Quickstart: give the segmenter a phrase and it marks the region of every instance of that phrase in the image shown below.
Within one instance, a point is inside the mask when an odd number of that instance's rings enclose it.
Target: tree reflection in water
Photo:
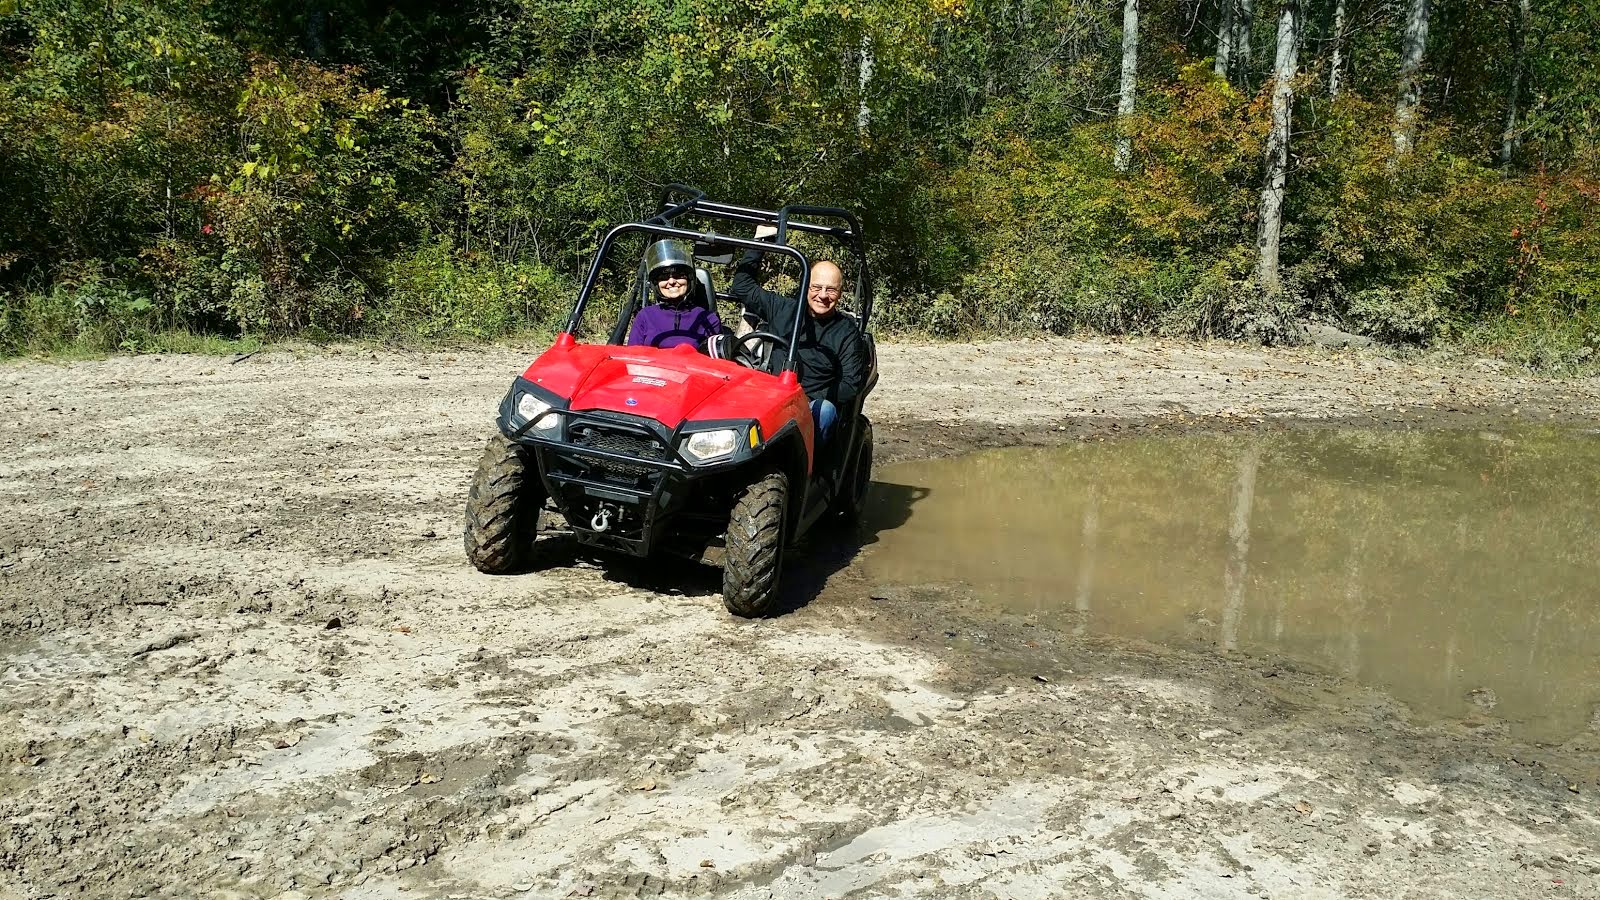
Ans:
[[[1583,729],[1600,695],[1600,608],[1591,586],[1599,582],[1600,439],[1555,429],[1473,432],[1362,431],[1327,428],[1256,434],[1148,438],[1045,449],[1017,448],[886,468],[879,480],[933,488],[900,526],[880,530],[862,560],[869,577],[892,582],[963,582],[1000,608],[1036,614],[1066,630],[1286,656],[1383,687],[1419,711],[1451,717],[1484,714],[1488,705],[1524,738],[1558,739]]]

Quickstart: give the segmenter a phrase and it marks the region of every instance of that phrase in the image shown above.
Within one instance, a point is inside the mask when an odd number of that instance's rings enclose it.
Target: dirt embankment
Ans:
[[[410,355],[346,349],[305,357],[270,352],[246,359],[154,358],[0,366],[0,896],[528,896],[929,897],[1600,897],[1600,722],[1565,748],[1518,748],[1492,732],[1421,724],[1385,696],[1293,667],[1076,638],[981,612],[950,591],[874,590],[850,564],[853,545],[818,546],[791,576],[812,601],[782,619],[741,623],[723,613],[706,569],[577,558],[543,573],[491,579],[464,565],[457,531],[464,486],[502,391],[530,354],[506,350]],[[888,460],[1157,428],[1274,427],[1288,420],[1465,424],[1507,417],[1600,420],[1600,384],[1522,379],[1475,367],[1440,369],[1365,357],[1189,345],[1056,341],[885,348],[873,413]]]

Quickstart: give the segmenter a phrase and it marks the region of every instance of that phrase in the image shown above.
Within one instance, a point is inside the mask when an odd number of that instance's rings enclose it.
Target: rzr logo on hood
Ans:
[[[657,387],[663,387],[667,385],[667,380],[646,376],[634,376],[631,381],[636,384],[642,384]]]

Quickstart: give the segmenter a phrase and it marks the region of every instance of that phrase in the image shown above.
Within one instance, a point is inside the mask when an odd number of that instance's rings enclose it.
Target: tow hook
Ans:
[[[612,522],[613,512],[609,506],[602,505],[593,516],[590,523],[593,530],[598,533],[607,531],[610,527]]]

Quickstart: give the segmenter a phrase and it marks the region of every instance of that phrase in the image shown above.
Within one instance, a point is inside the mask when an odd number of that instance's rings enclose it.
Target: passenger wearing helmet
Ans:
[[[691,254],[681,241],[659,240],[651,246],[647,254],[648,276],[657,301],[641,308],[634,318],[627,344],[631,346],[649,346],[668,348],[682,344],[699,346],[708,338],[723,331],[721,321],[708,302],[700,298],[703,292],[696,278]]]

